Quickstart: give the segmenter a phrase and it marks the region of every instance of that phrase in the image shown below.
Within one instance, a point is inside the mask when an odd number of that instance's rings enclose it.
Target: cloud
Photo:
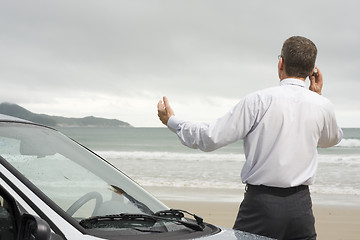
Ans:
[[[360,4],[356,1],[304,1],[300,3],[291,1],[250,1],[220,0],[170,1],[161,0],[105,1],[86,0],[70,1],[39,1],[23,2],[2,0],[0,10],[0,79],[3,91],[0,101],[10,101],[30,107],[34,111],[61,115],[68,114],[72,116],[95,115],[124,118],[135,126],[160,126],[153,111],[159,98],[164,94],[174,100],[181,113],[187,116],[185,103],[191,102],[205,119],[213,117],[221,107],[211,112],[212,102],[222,102],[221,108],[255,90],[276,85],[278,81],[277,72],[277,58],[284,40],[292,35],[302,35],[310,38],[317,44],[319,51],[317,63],[326,77],[324,92],[334,103],[337,112],[345,108],[354,113],[353,119],[359,119],[357,110],[360,102],[357,92],[359,88],[358,82],[360,57],[360,23],[357,11]],[[350,123],[346,118],[347,124],[359,126],[359,121]],[[145,120],[137,124],[139,117]]]

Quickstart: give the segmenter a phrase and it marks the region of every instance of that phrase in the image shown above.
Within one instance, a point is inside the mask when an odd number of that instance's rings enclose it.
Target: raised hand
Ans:
[[[158,116],[161,122],[165,125],[167,125],[167,123],[170,117],[174,115],[175,115],[173,110],[172,109],[166,96],[165,97],[164,95],[163,100],[164,101],[160,100],[157,105],[158,112]]]

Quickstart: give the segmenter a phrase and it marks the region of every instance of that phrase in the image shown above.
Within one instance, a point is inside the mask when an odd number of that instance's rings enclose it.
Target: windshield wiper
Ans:
[[[178,219],[182,219],[184,217],[184,213],[185,213],[191,216],[195,219],[197,224],[203,228],[204,228],[203,219],[195,214],[193,214],[187,211],[179,209],[171,209],[167,210],[159,211],[153,214],[154,216],[167,217],[173,217]]]
[[[112,223],[118,222],[125,223],[125,227],[130,227],[136,230],[138,230],[133,227],[152,227],[156,222],[161,221],[173,222],[184,226],[196,231],[201,231],[205,228],[203,224],[196,223],[180,220],[178,216],[175,218],[168,218],[169,214],[165,214],[166,211],[162,211],[164,213],[158,212],[158,215],[138,214],[129,214],[125,213],[113,215],[97,216],[82,220],[78,223],[85,228],[89,228],[100,227],[104,228],[115,225]],[[144,226],[144,223],[148,224]],[[158,216],[162,214],[163,216]],[[124,226],[124,224],[121,225]]]

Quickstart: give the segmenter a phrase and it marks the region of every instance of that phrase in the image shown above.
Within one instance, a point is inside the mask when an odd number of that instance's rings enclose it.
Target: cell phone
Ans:
[[[311,76],[316,76],[318,72],[318,70],[316,66],[313,73]]]

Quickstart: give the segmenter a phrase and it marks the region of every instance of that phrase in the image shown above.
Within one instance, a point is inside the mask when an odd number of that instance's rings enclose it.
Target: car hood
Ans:
[[[210,236],[201,237],[196,239],[207,240],[220,240],[218,239],[225,240],[271,240],[272,238],[265,237],[253,234],[227,228],[219,227],[222,230],[218,233]]]

